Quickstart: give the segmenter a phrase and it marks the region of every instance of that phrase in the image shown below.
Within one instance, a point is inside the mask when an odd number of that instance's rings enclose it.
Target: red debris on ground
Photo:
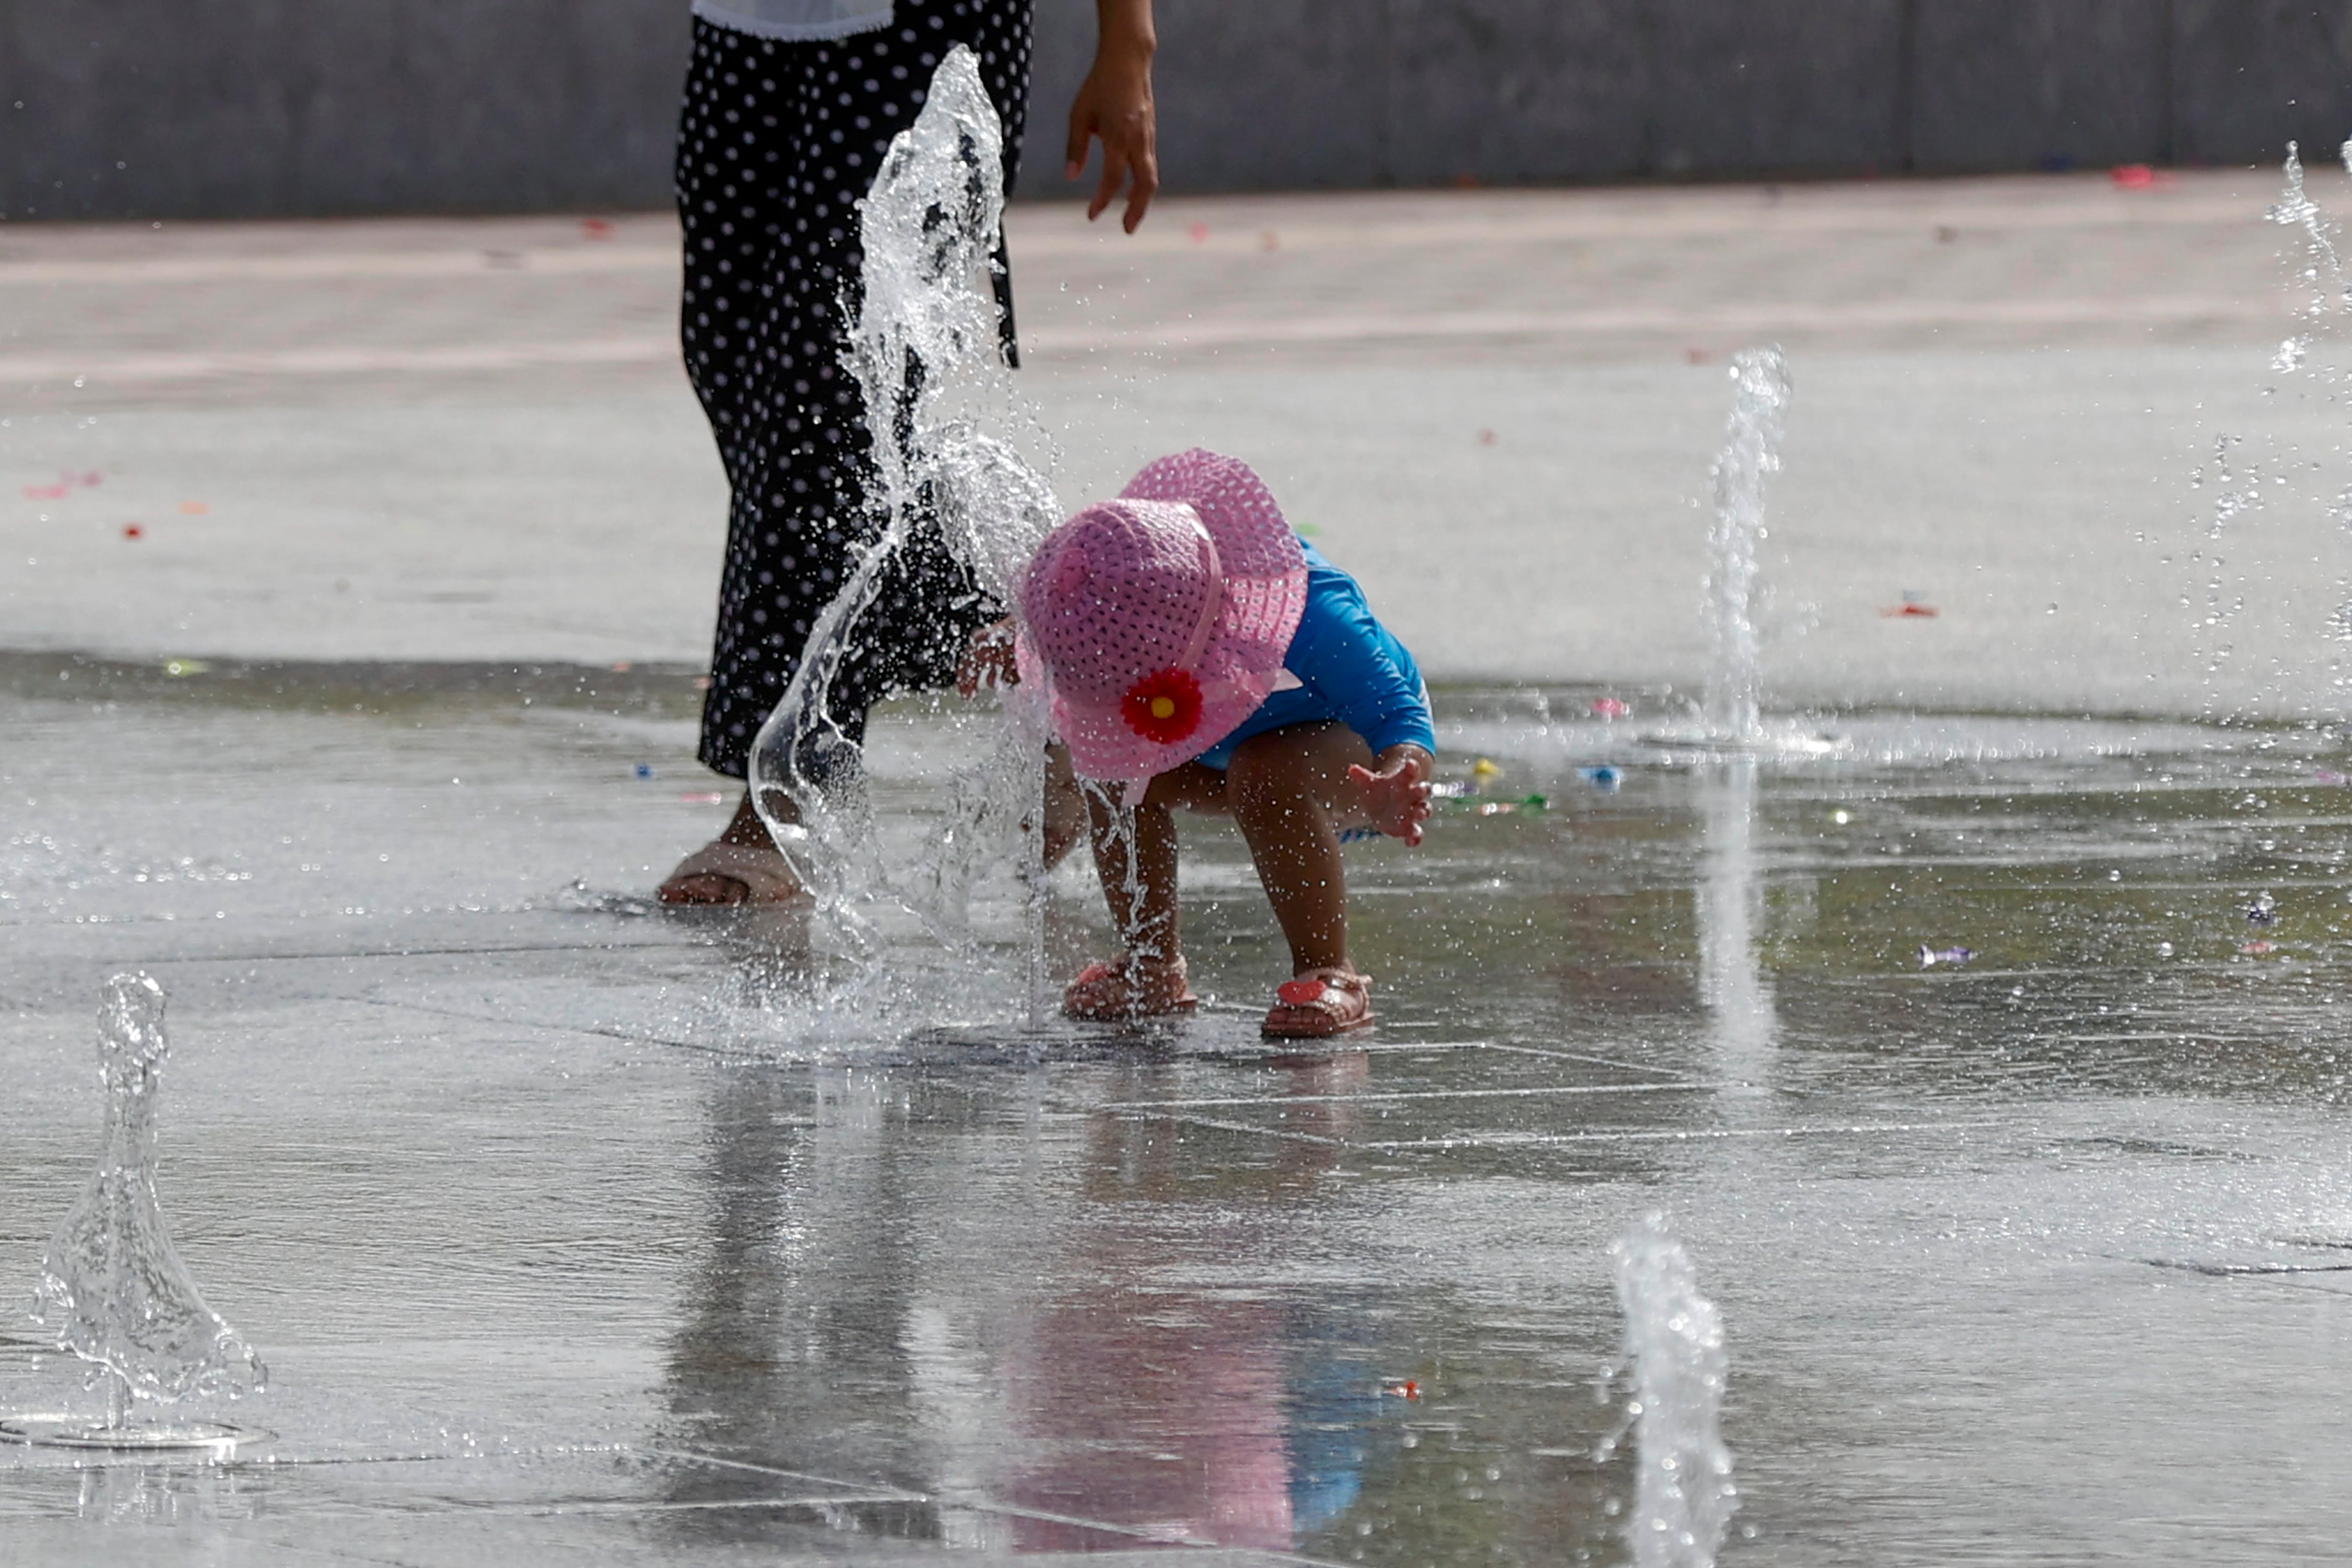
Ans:
[[[1923,604],[1907,602],[1897,606],[1883,607],[1880,612],[1882,617],[1894,618],[1903,617],[1931,618],[1937,617],[1939,612],[1935,606]]]
[[[79,473],[64,472],[54,483],[23,486],[23,495],[29,500],[51,500],[63,498],[78,488],[95,488],[102,484],[104,476],[101,472],[92,470]]]
[[[122,536],[128,540],[137,540],[142,538],[144,531],[142,525],[136,522],[131,522],[124,525],[122,529]]]

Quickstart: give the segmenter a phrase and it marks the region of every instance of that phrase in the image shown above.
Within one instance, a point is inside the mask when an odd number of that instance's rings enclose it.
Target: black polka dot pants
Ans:
[[[854,568],[856,552],[880,527],[867,496],[872,467],[863,397],[839,363],[861,269],[857,211],[889,142],[919,114],[932,71],[955,43],[971,46],[1004,129],[1005,184],[1012,184],[1024,119],[1031,31],[1031,0],[898,0],[890,26],[837,40],[779,43],[697,20],[677,151],[677,189],[686,246],[680,331],[688,372],[711,425],[731,489],[730,531],[698,755],[713,770],[743,777],[753,736],[793,678],[811,627]],[[921,530],[885,574],[880,597],[861,623],[860,647],[835,680],[832,712],[855,739],[869,705],[891,691],[948,685],[969,634],[996,614],[931,531]]]

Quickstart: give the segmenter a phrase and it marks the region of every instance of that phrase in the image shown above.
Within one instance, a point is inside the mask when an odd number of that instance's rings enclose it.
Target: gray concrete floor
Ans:
[[[2085,178],[1861,186],[1168,203],[1139,242],[1086,233],[1066,207],[1014,214],[1030,390],[1062,442],[1065,496],[1095,494],[1154,450],[1202,441],[1250,457],[1438,674],[1447,778],[1490,756],[1510,815],[1450,808],[1423,852],[1374,845],[1351,862],[1360,957],[1380,978],[1381,1028],[1329,1053],[1269,1053],[1254,1026],[1279,970],[1270,916],[1229,833],[1187,829],[1188,941],[1211,1005],[1188,1025],[1143,1034],[1029,1026],[1006,904],[974,957],[895,946],[895,986],[845,1005],[793,923],[661,919],[643,895],[725,807],[689,749],[724,495],[669,341],[671,231],[657,218],[0,233],[0,1291],[28,1281],[97,1142],[90,1013],[105,974],[145,967],[173,994],[161,1191],[191,1269],[274,1366],[271,1392],[226,1414],[275,1434],[235,1465],[100,1466],[0,1447],[0,1561],[77,1563],[683,1563],[1160,1553],[1384,1564],[1621,1562],[1626,1461],[1595,1459],[1618,1330],[1605,1247],[1646,1210],[1667,1210],[1727,1318],[1741,1507],[1729,1563],[2284,1563],[2337,1555],[2347,1525],[2346,857],[2352,852],[2327,622],[2343,573],[2332,381],[2265,369],[2289,327],[2262,172],[2127,192]],[[1706,471],[1728,401],[1722,355],[1768,333],[1790,345],[1799,386],[1770,542],[1769,682],[1840,749],[1750,768],[1646,740],[1678,718],[1698,660]],[[20,1321],[0,1322],[0,1415],[91,1397]],[[905,711],[881,726],[885,820],[919,819],[935,793],[902,768],[939,721]],[[1101,919],[1072,867],[1049,928],[1056,973],[1100,948]],[[2210,538],[2221,435],[2263,501]],[[1979,956],[1923,971],[1922,942]]]

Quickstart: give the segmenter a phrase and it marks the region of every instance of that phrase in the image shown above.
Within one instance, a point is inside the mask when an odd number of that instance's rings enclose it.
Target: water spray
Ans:
[[[1699,1291],[1689,1254],[1654,1213],[1611,1247],[1617,1268],[1616,1290],[1625,1321],[1622,1355],[1618,1368],[1631,1389],[1622,1421],[1601,1444],[1597,1458],[1610,1458],[1630,1429],[1634,1441],[1637,1497],[1626,1534],[1636,1568],[1713,1568],[1738,1502],[1730,1453],[1720,1436],[1720,1411],[1727,1378],[1722,1321],[1713,1303]]]
[[[0,1417],[0,1436],[48,1446],[100,1449],[201,1449],[222,1453],[264,1434],[214,1422],[139,1418],[140,1401],[173,1407],[187,1400],[260,1393],[267,1370],[251,1347],[205,1302],[173,1244],[156,1190],[155,1116],[163,1068],[170,1050],[163,1027],[164,993],[151,976],[126,973],[108,981],[99,1022],[100,1078],[108,1096],[100,1162],[75,1205],[48,1244],[36,1289],[33,1316],[57,1345],[89,1365],[89,1384],[105,1387],[106,1413],[101,1421],[47,1415]]]

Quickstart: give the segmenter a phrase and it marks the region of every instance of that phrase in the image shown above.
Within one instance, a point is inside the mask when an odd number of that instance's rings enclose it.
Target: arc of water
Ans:
[[[1780,468],[1780,450],[1791,384],[1783,352],[1776,344],[1739,351],[1730,366],[1737,391],[1723,448],[1710,469],[1716,508],[1706,592],[1711,663],[1704,713],[1712,739],[1747,742],[1759,735],[1760,655],[1753,604],[1759,568],[1758,544],[1766,536],[1765,481]]]
[[[173,1244],[156,1190],[155,1108],[168,1045],[163,1028],[164,993],[146,974],[120,974],[109,980],[100,1017],[100,1077],[108,1096],[99,1165],[47,1249],[36,1289],[34,1314],[60,1347],[93,1364],[93,1375],[109,1378],[110,1426],[125,1425],[131,1396],[173,1402],[200,1394],[258,1393],[266,1384],[266,1368],[250,1346],[206,1304]]]
[[[885,895],[925,919],[936,936],[954,942],[963,898],[987,846],[1041,820],[1040,733],[1003,744],[982,774],[956,781],[947,821],[914,884],[893,888],[879,858],[861,746],[831,716],[829,699],[891,564],[922,527],[936,525],[951,558],[998,602],[1011,605],[1013,577],[1059,514],[1050,486],[1008,439],[983,427],[978,410],[1017,407],[1001,349],[999,305],[986,281],[1000,235],[1003,208],[1001,131],[971,50],[959,46],[939,66],[917,123],[892,142],[860,215],[866,268],[843,363],[864,394],[872,435],[874,540],[813,627],[793,680],[753,742],[752,803],[835,927],[860,950],[871,952],[871,926],[859,906]],[[1043,834],[1028,832],[1033,861]]]

